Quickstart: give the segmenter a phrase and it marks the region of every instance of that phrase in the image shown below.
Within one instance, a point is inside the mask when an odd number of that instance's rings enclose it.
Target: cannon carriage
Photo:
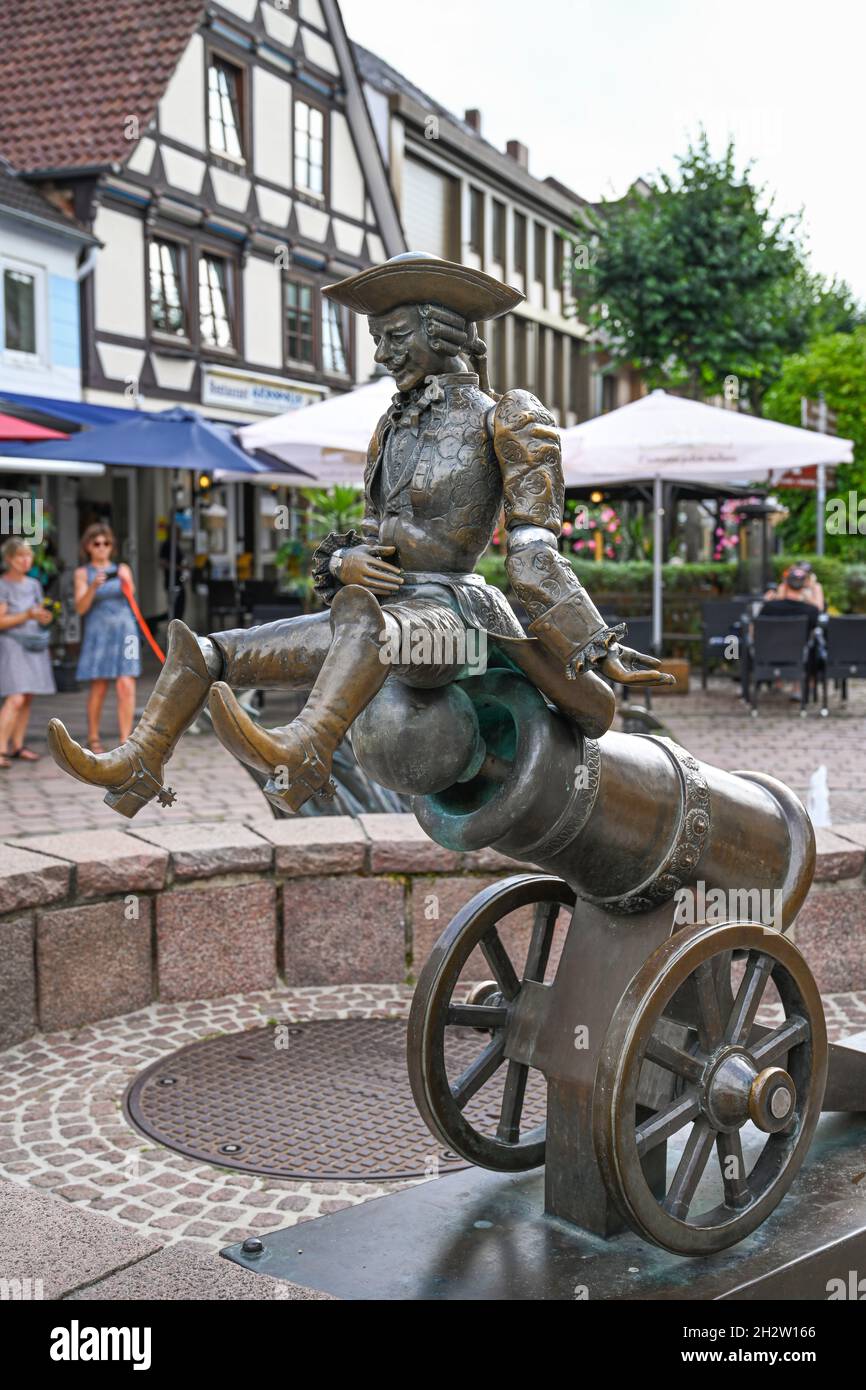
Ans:
[[[821,1110],[866,1110],[866,1060],[852,1049],[828,1045],[820,996],[804,958],[787,934],[812,883],[815,837],[807,812],[786,786],[758,772],[729,773],[699,762],[669,739],[612,732],[588,739],[503,658],[494,655],[487,672],[438,690],[417,690],[391,679],[356,723],[352,741],[359,761],[377,781],[411,795],[417,820],[436,842],[460,852],[492,848],[542,872],[512,874],[475,895],[444,929],[419,975],[409,1023],[408,1064],[414,1099],[432,1134],[450,1151],[484,1168],[516,1173],[545,1164],[545,1212],[606,1238],[629,1225],[646,1239],[681,1255],[706,1255],[729,1247],[753,1232],[779,1204],[806,1156]],[[476,1039],[475,1055],[467,1065],[466,1038]]]

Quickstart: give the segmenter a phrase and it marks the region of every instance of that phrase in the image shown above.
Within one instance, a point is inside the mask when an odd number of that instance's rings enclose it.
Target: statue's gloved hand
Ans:
[[[359,585],[378,595],[391,596],[398,593],[403,582],[402,570],[380,557],[396,553],[394,546],[362,544],[343,551],[332,558],[330,569],[342,585]]]
[[[613,644],[606,655],[597,665],[597,669],[611,680],[624,684],[675,684],[675,677],[660,670],[660,663],[657,658],[641,653],[620,644]]]

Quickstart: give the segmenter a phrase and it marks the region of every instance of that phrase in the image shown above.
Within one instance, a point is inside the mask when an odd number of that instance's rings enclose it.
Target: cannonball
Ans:
[[[484,751],[474,706],[465,692],[455,685],[434,689],[410,688],[392,676],[352,725],[351,740],[356,758],[367,774],[382,786],[407,795],[425,795],[441,791],[475,770]]]

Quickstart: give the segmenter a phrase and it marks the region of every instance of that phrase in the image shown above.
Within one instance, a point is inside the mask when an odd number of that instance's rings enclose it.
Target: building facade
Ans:
[[[566,427],[637,397],[640,385],[629,371],[607,371],[607,359],[589,339],[570,291],[570,257],[581,242],[586,201],[553,178],[539,179],[529,173],[529,151],[515,139],[501,152],[481,136],[481,112],[469,109],[461,120],[386,63],[359,45],[353,46],[380,148],[386,161],[410,250],[427,251],[479,268],[520,289],[527,297],[514,313],[489,325],[486,335],[493,385],[501,391],[518,385],[530,388],[552,409],[559,423]]]
[[[156,0],[143,7],[126,0],[109,7],[92,0],[60,9],[47,22],[41,0],[22,0],[19,13],[3,25],[17,41],[19,67],[1,61],[16,89],[6,94],[13,117],[0,119],[0,152],[13,154],[37,188],[91,231],[101,249],[80,283],[83,396],[89,404],[153,410],[192,405],[212,418],[241,423],[304,405],[371,377],[373,345],[340,309],[321,298],[321,286],[405,249],[401,226],[336,0],[228,0],[206,5],[185,0]],[[210,516],[225,512],[225,524],[207,532],[194,520],[194,550],[208,549],[211,574],[226,577],[265,571],[276,541],[255,500],[235,485],[210,494]],[[127,558],[147,570],[145,604],[157,607],[161,579],[153,560],[161,522],[171,507],[169,474],[126,470],[125,502],[111,505],[128,529]],[[40,120],[41,107],[56,102],[66,60],[55,28],[67,26],[67,47],[81,42],[89,19],[94,21],[80,83],[82,108],[71,124]],[[105,509],[120,470],[110,470],[115,480],[81,483],[94,507]],[[26,90],[31,64],[42,96]]]

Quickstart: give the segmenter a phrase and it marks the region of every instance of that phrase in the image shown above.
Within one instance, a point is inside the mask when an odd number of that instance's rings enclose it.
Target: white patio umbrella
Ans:
[[[308,485],[362,484],[367,451],[374,428],[391,403],[396,387],[392,377],[385,376],[350,391],[333,395],[320,402],[241,428],[236,435],[241,446],[249,452],[263,451],[272,457],[310,476]]]
[[[662,633],[662,582],[663,486],[665,482],[759,483],[803,467],[851,462],[853,455],[853,442],[685,399],[657,390],[639,400],[562,432],[563,464],[567,487],[589,487],[639,481],[652,482],[654,515],[653,576],[653,644],[660,646]]]

